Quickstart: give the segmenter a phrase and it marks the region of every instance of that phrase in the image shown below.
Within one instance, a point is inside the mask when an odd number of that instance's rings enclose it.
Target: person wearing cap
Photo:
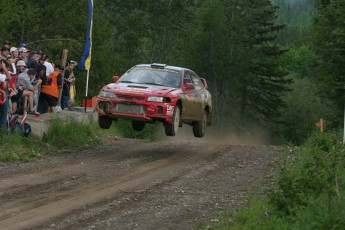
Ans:
[[[26,62],[28,68],[32,68],[37,69],[38,63],[39,60],[41,56],[41,52],[38,50],[34,50],[30,51],[31,56],[27,62],[27,64]]]
[[[19,60],[22,60],[26,63],[28,60],[29,54],[29,50],[24,47],[22,47],[18,49],[19,53]]]
[[[10,54],[7,59],[10,64],[10,71],[11,75],[15,75],[16,73],[16,62],[18,61],[18,57],[19,53],[17,48],[15,47],[11,47],[10,50]]]
[[[18,82],[18,80],[19,74],[23,73],[26,68],[26,65],[24,61],[23,60],[19,60],[16,65],[17,70],[17,74],[13,75],[12,74],[12,79],[9,83],[10,88],[11,88],[17,91],[17,94],[11,97],[12,109],[12,113],[16,113],[18,103],[23,94],[24,88],[23,90],[23,86],[20,86]]]
[[[49,107],[49,112],[56,112],[56,106],[58,105],[59,87],[62,83],[62,79],[61,72],[62,67],[60,65],[56,65],[54,69],[53,73],[48,76],[44,84],[42,84],[41,93],[39,97],[39,106],[40,104],[38,111],[39,113],[43,113],[46,112],[43,108],[44,103],[47,103]]]
[[[19,75],[18,80],[18,84],[22,86],[23,86],[24,91],[23,92],[23,96],[28,96],[29,100],[29,110],[28,114],[32,114],[34,115],[36,113],[34,107],[34,93],[40,85],[42,81],[41,79],[37,80],[37,84],[32,86],[31,81],[36,75],[36,70],[32,68],[31,68]]]
[[[10,54],[12,59],[16,59],[14,60],[17,61],[19,57],[19,52],[17,48],[15,47],[11,47],[10,50]]]

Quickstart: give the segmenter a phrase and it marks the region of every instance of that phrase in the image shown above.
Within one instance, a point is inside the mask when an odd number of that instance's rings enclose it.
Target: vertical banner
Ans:
[[[93,0],[88,0],[88,6],[89,10],[88,23],[85,46],[82,58],[80,63],[79,68],[83,70],[87,70],[86,88],[85,99],[85,113],[86,111],[86,103],[88,95],[88,88],[89,76],[89,72],[91,64],[91,60],[92,42],[92,34],[93,14]]]
[[[91,60],[92,42],[92,33],[93,15],[93,0],[88,0],[88,6],[89,10],[88,23],[85,46],[83,54],[79,67],[83,70],[89,70],[91,65]]]

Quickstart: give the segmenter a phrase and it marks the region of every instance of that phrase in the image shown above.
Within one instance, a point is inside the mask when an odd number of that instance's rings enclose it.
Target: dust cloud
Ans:
[[[263,132],[258,130],[254,131],[249,134],[240,136],[235,134],[230,131],[222,131],[218,128],[213,126],[207,128],[205,136],[202,138],[196,138],[193,134],[193,130],[192,126],[188,125],[183,125],[183,127],[180,127],[176,136],[172,137],[166,136],[164,131],[164,127],[157,129],[155,136],[155,140],[161,142],[196,142],[213,144],[240,145],[261,145],[267,142],[268,135]]]

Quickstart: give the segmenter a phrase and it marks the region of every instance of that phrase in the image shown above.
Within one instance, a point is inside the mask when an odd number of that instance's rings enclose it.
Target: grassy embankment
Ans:
[[[133,131],[130,122],[121,120],[113,124],[109,130],[100,129],[96,121],[80,122],[75,122],[73,119],[67,122],[56,118],[52,123],[47,133],[44,134],[42,141],[24,137],[19,133],[13,133],[9,134],[5,133],[0,133],[0,161],[4,162],[9,161],[24,160],[28,160],[33,157],[39,157],[44,155],[53,153],[60,149],[77,149],[100,144],[110,138],[108,137],[123,137],[153,140],[155,125],[149,125],[145,127],[144,131],[138,132]]]

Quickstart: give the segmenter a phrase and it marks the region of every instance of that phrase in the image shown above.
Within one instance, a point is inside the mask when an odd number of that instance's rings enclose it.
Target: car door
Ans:
[[[202,82],[200,78],[193,72],[191,72],[192,81],[194,85],[195,89],[194,94],[194,104],[192,113],[193,119],[197,120],[201,119],[203,113],[205,102],[206,96],[206,91]]]
[[[195,90],[194,86],[193,89],[187,87],[186,85],[189,83],[189,84],[193,84],[191,72],[187,70],[185,70],[183,76],[183,83],[182,87],[183,93],[181,94],[182,106],[182,119],[185,120],[193,120],[195,115],[194,113],[195,109],[195,102],[194,104],[195,98]]]

